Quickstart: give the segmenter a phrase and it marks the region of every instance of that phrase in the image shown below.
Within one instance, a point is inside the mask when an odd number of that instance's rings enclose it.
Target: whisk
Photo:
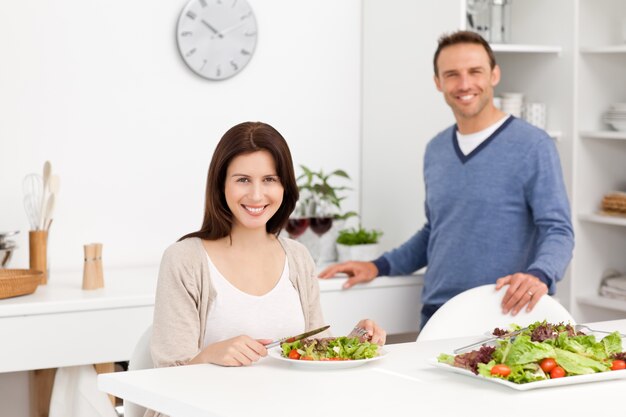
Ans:
[[[26,175],[23,181],[24,205],[28,220],[32,230],[39,230],[41,215],[41,208],[44,195],[42,176],[34,173]]]

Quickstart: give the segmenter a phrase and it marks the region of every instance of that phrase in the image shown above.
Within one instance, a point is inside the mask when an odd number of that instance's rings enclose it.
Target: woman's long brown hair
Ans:
[[[202,225],[200,230],[187,234],[178,240],[182,240],[192,237],[197,237],[208,240],[216,240],[230,235],[233,221],[231,212],[227,205],[225,197],[225,183],[227,169],[233,159],[237,156],[263,150],[267,151],[272,155],[278,176],[284,189],[282,204],[266,225],[267,232],[277,235],[286,224],[291,213],[294,209],[299,196],[290,150],[285,140],[279,132],[270,125],[260,122],[246,122],[234,126],[225,133],[217,145],[209,167],[206,187],[204,216]]]

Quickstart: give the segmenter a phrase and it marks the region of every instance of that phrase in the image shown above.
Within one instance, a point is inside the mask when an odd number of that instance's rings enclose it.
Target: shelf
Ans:
[[[562,136],[562,132],[561,131],[549,130],[551,131],[547,131],[548,135],[553,139],[558,142],[560,141]]]
[[[591,139],[597,139],[618,140],[626,140],[626,131],[583,131],[579,133],[581,137]]]
[[[591,296],[577,297],[578,302],[585,305],[620,311],[626,311],[626,300],[615,299],[601,296],[599,295],[595,295]]]
[[[550,53],[559,54],[563,51],[561,46],[539,45],[510,44],[489,44],[494,52],[513,53]]]
[[[614,45],[598,47],[589,47],[581,48],[580,51],[581,53],[594,54],[619,54],[626,53],[626,44],[621,44],[619,45]]]
[[[626,226],[626,217],[615,216],[611,216],[596,214],[583,214],[579,216],[579,220],[590,222],[602,224],[616,225],[621,226]]]

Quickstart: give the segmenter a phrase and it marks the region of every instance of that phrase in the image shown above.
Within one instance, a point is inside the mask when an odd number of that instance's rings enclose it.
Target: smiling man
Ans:
[[[531,310],[543,295],[555,293],[557,281],[561,279],[571,258],[574,243],[569,204],[563,181],[559,158],[553,142],[544,131],[499,110],[493,104],[494,89],[500,80],[500,72],[489,44],[475,32],[460,31],[440,38],[433,60],[435,85],[453,112],[456,122],[433,138],[428,144],[424,159],[427,222],[415,235],[402,245],[371,262],[348,262],[329,267],[319,276],[324,279],[342,271],[350,275],[346,288],[360,282],[367,282],[381,275],[405,275],[427,266],[422,297],[421,327],[443,303],[461,292],[480,285],[496,283],[496,289],[507,288],[502,303],[502,312],[515,315],[523,308]]]

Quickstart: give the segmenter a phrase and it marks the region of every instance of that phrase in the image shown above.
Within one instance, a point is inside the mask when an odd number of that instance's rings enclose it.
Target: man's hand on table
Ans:
[[[343,284],[343,288],[347,289],[359,283],[364,283],[372,281],[378,274],[378,270],[374,263],[370,262],[354,261],[350,261],[332,265],[323,270],[319,275],[319,278],[324,279],[335,277],[339,273],[346,273],[350,278]]]

